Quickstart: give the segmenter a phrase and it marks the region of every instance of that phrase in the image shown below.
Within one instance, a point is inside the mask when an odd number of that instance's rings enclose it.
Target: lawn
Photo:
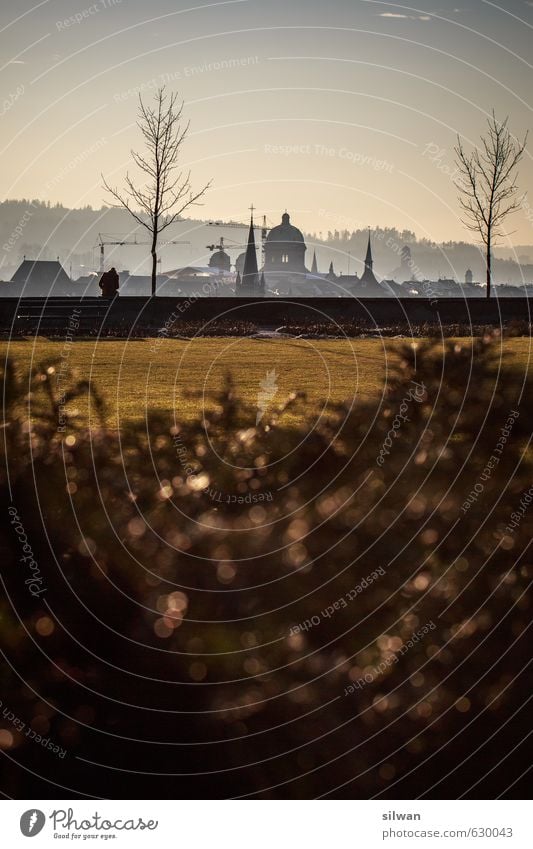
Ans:
[[[69,369],[76,378],[90,381],[105,397],[108,411],[108,424],[116,428],[123,420],[143,418],[147,410],[175,411],[177,420],[191,419],[202,409],[202,399],[190,397],[191,392],[204,392],[208,395],[221,388],[227,375],[231,374],[237,396],[256,408],[259,393],[266,392],[265,407],[270,410],[285,402],[292,393],[306,393],[307,399],[302,415],[314,419],[321,407],[334,402],[367,400],[382,391],[386,375],[397,360],[400,345],[411,340],[373,339],[320,340],[258,340],[246,338],[193,339],[188,341],[160,339],[128,340],[77,340],[70,344],[41,338],[0,343],[2,357],[9,356],[23,379],[31,366],[55,364],[56,371]],[[522,375],[529,366],[531,355],[531,340],[526,338],[504,340],[501,347]],[[458,344],[470,344],[470,340],[458,340]]]

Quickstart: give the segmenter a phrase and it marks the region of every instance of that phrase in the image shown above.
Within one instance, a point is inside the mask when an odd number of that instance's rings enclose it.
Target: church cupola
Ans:
[[[305,259],[306,245],[301,231],[290,223],[290,214],[286,211],[282,216],[281,223],[270,230],[265,241],[265,262],[264,269],[267,274],[275,272],[285,275],[293,273],[306,274]]]

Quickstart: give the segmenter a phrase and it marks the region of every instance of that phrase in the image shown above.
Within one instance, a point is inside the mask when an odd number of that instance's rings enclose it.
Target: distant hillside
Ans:
[[[74,278],[99,268],[98,233],[104,233],[106,239],[146,239],[146,231],[135,223],[125,211],[105,207],[97,210],[90,207],[71,209],[38,201],[22,200],[8,200],[0,203],[0,279],[9,280],[25,255],[29,259],[59,259]],[[395,279],[400,282],[414,275],[420,278],[436,279],[440,277],[463,279],[467,267],[473,271],[475,280],[484,280],[483,258],[475,245],[464,242],[447,242],[440,244],[417,238],[411,231],[378,228],[372,232],[374,267],[378,277]],[[200,219],[183,219],[163,235],[163,241],[181,239],[190,241],[191,245],[168,245],[161,250],[161,271],[189,264],[206,265],[211,252],[206,246],[217,242],[222,235],[233,262],[237,258],[247,235],[245,229],[206,226],[206,222]],[[336,273],[361,273],[368,235],[366,230],[352,231],[306,234],[307,250],[307,266],[311,267],[313,251],[316,250],[319,270],[325,272],[333,261]],[[516,250],[521,266],[511,258],[509,249],[497,249],[494,265],[495,282],[508,283],[533,282],[533,246],[519,246]],[[119,269],[141,274],[149,272],[148,245],[133,246],[106,246],[106,265],[113,264]],[[411,253],[411,266],[401,265],[403,246],[409,246]]]
[[[76,277],[99,268],[98,233],[105,234],[106,239],[147,240],[146,230],[135,223],[129,214],[120,209],[104,208],[97,210],[87,207],[72,210],[59,205],[51,206],[43,202],[22,200],[0,202],[0,276],[5,280],[25,256],[29,259],[60,259],[65,268]],[[170,246],[162,251],[163,267],[193,263],[206,264],[210,254],[205,246],[215,238],[216,232],[205,227],[201,221],[178,222],[166,235],[165,239],[186,239],[192,241],[191,245]],[[149,270],[148,246],[105,246],[106,256],[117,268],[145,273]]]
[[[424,239],[417,239],[413,232],[391,228],[378,228],[371,233],[374,264],[374,269],[381,278],[391,278],[401,282],[414,276],[420,279],[452,278],[463,281],[467,269],[472,270],[475,281],[483,282],[485,278],[484,260],[477,245],[465,242],[449,242],[437,243]],[[323,256],[322,266],[333,260],[336,271],[346,272],[348,254],[357,261],[351,261],[350,271],[360,272],[362,266],[361,261],[366,252],[368,230],[352,231],[337,231],[321,234],[325,250],[321,248],[322,244],[316,235],[308,239],[308,245],[314,241],[318,243],[317,256]],[[521,264],[509,258],[509,250],[496,249],[493,264],[495,282],[516,284],[533,282],[533,246],[520,246],[515,250]],[[406,246],[410,249],[411,263],[402,265],[402,250]]]

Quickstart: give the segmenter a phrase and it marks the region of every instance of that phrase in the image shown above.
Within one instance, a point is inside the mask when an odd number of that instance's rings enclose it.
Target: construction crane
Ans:
[[[138,241],[136,236],[132,239],[117,239],[105,238],[106,234],[98,233],[98,240],[100,256],[100,273],[104,273],[105,261],[105,246],[138,245],[150,245],[152,241]],[[159,247],[164,247],[171,244],[191,244],[190,241],[178,240],[173,240],[164,243]],[[158,260],[159,264],[162,260]]]
[[[211,251],[222,251],[236,249],[243,249],[247,248],[247,244],[241,245],[232,243],[227,246],[225,242],[224,237],[220,237],[218,244],[207,245],[206,248]]]
[[[243,224],[236,222],[226,222],[215,220],[210,220],[205,226],[215,227],[248,229],[250,225],[248,224]],[[261,235],[262,247],[264,251],[264,244],[266,240],[269,228],[267,225],[266,215],[263,215],[263,221],[261,225],[257,224],[253,224],[254,229],[261,230]],[[252,205],[250,209],[253,217],[254,208]]]

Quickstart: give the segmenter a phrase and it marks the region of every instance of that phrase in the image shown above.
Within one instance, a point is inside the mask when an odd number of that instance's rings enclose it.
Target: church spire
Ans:
[[[366,255],[365,260],[365,271],[373,272],[373,262],[371,246],[370,229],[368,235],[368,243]]]
[[[317,261],[316,256],[316,251],[314,251],[311,271],[314,275],[318,273]]]
[[[249,233],[244,262],[241,290],[248,294],[252,294],[257,291],[259,283],[258,276],[258,270],[253,217],[253,207],[252,209]]]
[[[376,278],[373,271],[373,261],[371,243],[370,229],[369,228],[367,250],[364,265],[364,271],[360,279],[359,283],[363,290],[366,290],[366,294],[375,295],[382,293],[382,288]]]

